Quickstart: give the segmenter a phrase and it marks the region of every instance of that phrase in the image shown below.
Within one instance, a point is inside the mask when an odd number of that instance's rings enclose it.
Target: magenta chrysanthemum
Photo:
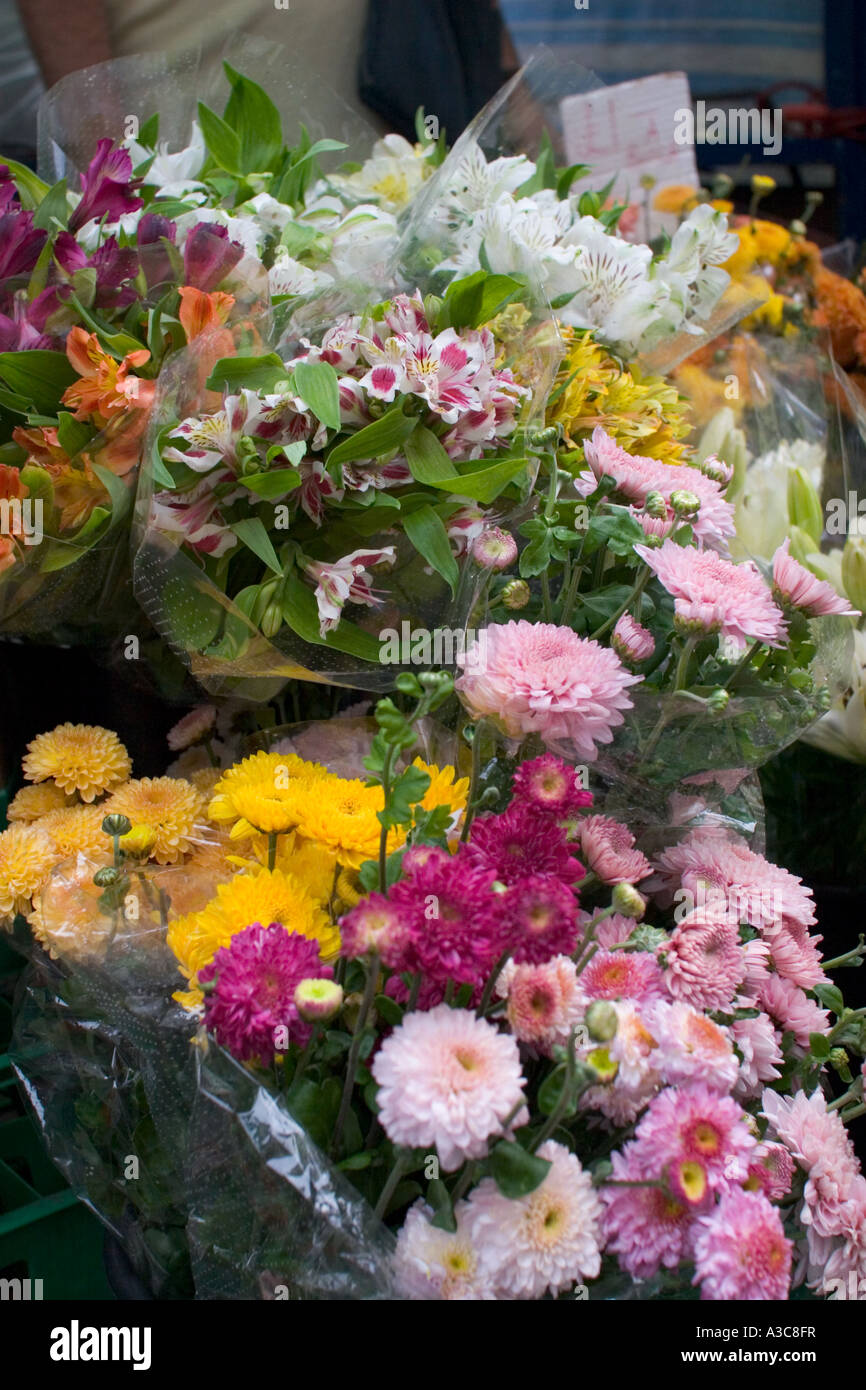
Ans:
[[[522,1100],[524,1083],[516,1040],[470,1012],[443,1004],[427,1012],[411,1012],[383,1043],[371,1066],[377,1085],[378,1120],[393,1143],[413,1148],[435,1146],[443,1169],[453,1171],[466,1159],[486,1156],[489,1138],[500,1133],[504,1122]],[[516,1126],[527,1122],[525,1107],[512,1121]]]
[[[575,815],[584,808],[592,804],[593,798],[592,793],[579,785],[576,769],[562,759],[548,753],[534,759],[526,761],[517,768],[513,778],[514,803],[525,805],[537,814],[549,816],[559,821]]]
[[[789,1292],[793,1245],[785,1235],[780,1214],[762,1193],[734,1190],[723,1195],[716,1209],[697,1220],[694,1241],[695,1272],[694,1283],[701,1285],[701,1300],[728,1301],[786,1300]]]
[[[430,983],[445,985],[450,981],[477,984],[484,981],[503,950],[507,937],[507,926],[502,913],[500,900],[493,890],[496,874],[472,858],[466,848],[453,856],[444,853],[428,856],[390,890],[389,902],[399,913],[408,930],[409,940],[402,968],[422,972]]]
[[[513,1034],[521,1041],[532,1044],[547,1054],[554,1045],[566,1045],[571,1031],[582,1019],[586,1001],[581,990],[574,963],[568,956],[560,955],[539,964],[519,964],[509,961],[502,970],[496,984],[496,994],[507,999],[506,1018]]]
[[[639,1002],[661,997],[663,993],[662,976],[658,963],[650,952],[610,951],[602,949],[595,953],[581,972],[580,980],[582,988],[589,999],[631,999]]]
[[[784,619],[760,573],[750,561],[736,564],[711,551],[684,547],[669,539],[658,549],[641,546],[633,547],[654,572],[662,585],[675,598],[675,617],[687,630],[708,633],[719,632],[736,647],[744,648],[747,642],[758,639],[772,646],[782,645],[785,634]]]
[[[534,874],[551,875],[568,885],[574,885],[585,873],[583,866],[573,854],[563,829],[535,816],[529,807],[522,803],[513,803],[503,814],[478,817],[474,822],[468,852],[473,862],[483,868],[495,872],[495,877],[507,885],[512,885]]]
[[[577,1157],[556,1141],[549,1140],[538,1149],[538,1155],[552,1164],[542,1183],[527,1196],[520,1198],[503,1197],[492,1178],[485,1178],[470,1195],[466,1220],[475,1245],[489,1271],[499,1299],[533,1299],[569,1288],[576,1281],[597,1276],[600,1268],[599,1229],[601,1206],[589,1174],[583,1170]]]
[[[379,893],[371,893],[340,920],[341,954],[349,958],[356,958],[372,953],[378,954],[384,965],[393,970],[405,969],[411,936],[405,917],[397,905]]]
[[[772,563],[773,583],[773,593],[778,602],[798,609],[810,617],[823,616],[833,614],[856,617],[860,616],[859,610],[854,610],[848,601],[840,596],[830,583],[819,579],[789,554],[790,536],[783,543],[774,554]]]
[[[570,889],[552,873],[532,875],[515,883],[502,900],[502,909],[508,924],[508,939],[515,962],[540,964],[557,955],[569,955],[575,950],[580,932],[576,899]]]
[[[621,1266],[636,1279],[648,1279],[662,1268],[675,1269],[687,1253],[688,1238],[692,1220],[692,1210],[660,1187],[652,1186],[625,1187],[601,1186],[600,1195],[604,1205],[603,1230],[607,1251],[616,1255]],[[633,1160],[633,1145],[627,1145],[624,1152],[612,1154],[612,1178],[619,1183],[645,1182],[646,1175],[641,1165]]]
[[[294,997],[298,983],[307,978],[332,978],[332,967],[321,962],[316,942],[275,923],[266,928],[255,922],[233,936],[229,946],[220,948],[211,963],[197,973],[202,985],[214,982],[214,989],[205,995],[205,1022],[217,1040],[241,1060],[260,1059],[265,1064],[270,1063],[281,1042],[281,1030],[285,1029],[287,1041],[306,1045],[312,1028],[299,1017]]]
[[[579,822],[578,832],[584,857],[590,870],[603,882],[608,884],[637,882],[648,876],[652,871],[650,863],[640,851],[634,848],[635,838],[626,826],[609,817],[601,815],[592,815]]]
[[[663,948],[666,961],[665,983],[671,995],[690,1004],[695,1008],[710,1011],[728,1009],[744,976],[744,959],[737,929],[733,924],[691,914],[682,921]]]
[[[641,678],[626,671],[615,652],[597,642],[579,637],[569,628],[515,620],[485,628],[483,649],[478,641],[456,660],[464,669],[455,686],[474,717],[490,716],[510,738],[537,733],[549,744],[559,741],[568,742],[575,756],[590,762],[597,756],[596,744],[612,742],[612,729],[623,722],[622,711],[632,707],[625,690]]]

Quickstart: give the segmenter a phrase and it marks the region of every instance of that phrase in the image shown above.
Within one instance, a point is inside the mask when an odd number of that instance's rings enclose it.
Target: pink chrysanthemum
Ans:
[[[613,946],[621,944],[629,940],[638,924],[633,918],[628,918],[620,914],[614,913],[599,924],[595,930],[594,939],[603,950],[610,950]],[[590,915],[586,913],[586,921],[590,921]],[[585,925],[583,914],[580,922]]]
[[[501,1194],[492,1178],[485,1178],[469,1196],[467,1221],[474,1243],[489,1271],[499,1299],[534,1299],[569,1288],[576,1281],[596,1277],[600,1269],[599,1228],[601,1205],[589,1174],[583,1170],[577,1157],[556,1141],[549,1140],[538,1149],[538,1155],[552,1164],[542,1183],[525,1198],[509,1199]]]
[[[787,537],[774,554],[772,563],[773,583],[773,593],[778,603],[798,609],[810,617],[834,614],[856,617],[860,616],[859,610],[852,609],[849,602],[838,594],[831,584],[819,579],[789,554],[791,539]]]
[[[517,964],[511,961],[506,964],[497,980],[496,994],[507,999],[506,1018],[514,1036],[546,1053],[555,1045],[566,1045],[571,1031],[582,1019],[585,1003],[573,961],[567,956],[559,955],[541,964]]]
[[[593,798],[592,793],[579,785],[576,769],[562,759],[548,753],[537,758],[523,762],[516,770],[513,781],[514,801],[527,807],[538,815],[547,815],[559,821],[575,815],[584,808],[592,804]]]
[[[496,879],[495,872],[475,862],[465,848],[455,855],[441,854],[428,857],[390,890],[389,899],[407,925],[410,939],[403,967],[413,972],[421,971],[430,982],[446,986],[449,980],[476,985],[484,981],[505,948],[507,929],[499,898],[492,886]]]
[[[658,1045],[654,1063],[667,1082],[673,1084],[703,1082],[720,1092],[728,1092],[735,1083],[739,1069],[728,1029],[714,1022],[705,1014],[682,1002],[651,1001],[646,1007],[646,1022]]]
[[[544,818],[540,818],[524,803],[513,803],[503,814],[478,817],[473,823],[468,852],[472,862],[487,870],[495,871],[495,878],[511,886],[534,874],[554,876],[567,885],[572,885],[586,874],[583,866],[573,854],[563,829]]]
[[[658,1186],[614,1187],[601,1186],[600,1193],[604,1206],[603,1229],[607,1251],[617,1256],[619,1264],[636,1279],[648,1279],[662,1268],[675,1269],[687,1254],[689,1233],[693,1214],[688,1206]],[[647,1180],[641,1164],[633,1162],[632,1145],[627,1145],[624,1152],[612,1154],[613,1180],[624,1183],[640,1182]]]
[[[485,1157],[490,1137],[499,1134],[507,1117],[522,1100],[524,1083],[516,1040],[465,1009],[453,1009],[443,1004],[427,1012],[412,1011],[383,1043],[371,1066],[377,1087],[378,1117],[391,1142],[412,1148],[434,1146],[445,1171],[457,1169],[465,1159]],[[512,1121],[516,1127],[527,1122],[525,1106]]]
[[[789,1292],[793,1245],[785,1235],[780,1214],[762,1193],[735,1190],[724,1194],[715,1210],[697,1219],[694,1239],[695,1275],[693,1282],[701,1286],[701,1300],[728,1301],[787,1300]]]
[[[765,1085],[779,1077],[783,1058],[776,1029],[767,1014],[762,1012],[756,1017],[737,1019],[730,1025],[731,1035],[741,1057],[739,1074],[734,1090],[735,1096],[742,1101],[759,1097]]]
[[[656,575],[662,585],[675,599],[675,617],[684,628],[691,631],[710,633],[717,632],[741,650],[750,641],[758,639],[772,646],[782,645],[785,634],[784,620],[757,568],[750,561],[736,564],[711,551],[684,547],[669,539],[658,549],[641,546],[633,547]]]
[[[666,961],[665,983],[671,995],[699,1009],[710,1011],[728,1009],[744,975],[744,960],[737,928],[730,924],[690,914],[677,927],[663,948]]]
[[[578,826],[578,833],[583,854],[590,870],[603,882],[609,884],[638,882],[651,873],[651,865],[644,855],[634,847],[636,839],[626,826],[609,817],[602,815],[592,815],[582,820]]]
[[[589,999],[629,999],[639,1002],[661,997],[663,993],[662,976],[658,963],[650,952],[636,951],[610,951],[602,949],[595,953],[584,968],[580,977],[581,987]]]
[[[667,1088],[654,1098],[638,1124],[634,1144],[634,1158],[647,1173],[665,1177],[680,1200],[692,1205],[704,1204],[710,1194],[726,1190],[730,1185],[744,1182],[757,1145],[748,1125],[748,1117],[738,1103],[729,1097],[720,1095],[708,1086],[699,1084],[687,1089]]]
[[[450,1232],[434,1227],[431,1222],[434,1213],[421,1200],[410,1208],[397,1238],[394,1264],[399,1290],[404,1297],[416,1300],[450,1300],[454,1301],[493,1300],[495,1296],[489,1273],[484,1265],[467,1229],[465,1203],[458,1203],[454,1212],[457,1230]]]
[[[255,922],[233,936],[229,946],[218,949],[211,963],[198,972],[198,980],[203,985],[214,981],[213,991],[205,994],[205,1019],[207,1026],[221,1044],[240,1060],[261,1059],[263,1064],[270,1064],[277,1050],[285,1050],[280,1031],[286,1029],[285,1040],[306,1045],[312,1028],[300,1018],[294,999],[295,990],[302,980],[310,978],[332,978],[332,968],[320,960],[317,943],[276,923],[266,928]]]
[[[862,1181],[859,1164],[848,1132],[837,1112],[828,1110],[824,1094],[818,1088],[808,1097],[802,1091],[788,1097],[769,1090],[763,1093],[762,1112],[769,1122],[772,1133],[781,1141],[808,1175],[804,1196],[805,1208],[802,1218],[804,1224],[813,1227],[817,1237],[828,1238],[841,1234],[845,1218],[845,1205],[853,1196],[857,1197],[856,1184]]]
[[[626,612],[618,620],[613,630],[610,644],[624,663],[636,665],[650,658],[655,650],[655,642],[651,632],[640,624]]]
[[[750,1165],[747,1187],[754,1181],[758,1183],[761,1191],[772,1201],[780,1201],[789,1194],[795,1171],[795,1164],[787,1148],[781,1144],[769,1142],[760,1144],[753,1161]]]
[[[810,1033],[828,1033],[830,1029],[829,1014],[811,999],[793,982],[776,974],[768,974],[762,983],[758,995],[760,1006],[776,1023],[780,1031],[792,1033],[797,1044],[804,1049],[809,1049]]]
[[[770,927],[782,919],[789,919],[808,927],[815,923],[815,910],[811,892],[799,878],[752,851],[741,837],[718,828],[700,828],[661,854],[656,864],[666,886],[686,889],[692,894],[699,909],[723,909],[728,920],[747,923],[759,929]]]
[[[217,711],[214,705],[204,704],[194,708],[181,718],[169,731],[166,737],[169,749],[178,752],[188,748],[206,737],[213,729],[216,723]]]
[[[770,962],[780,975],[803,989],[810,989],[827,978],[823,969],[821,953],[819,947],[823,937],[810,935],[807,929],[800,923],[783,920],[764,932]]]
[[[540,964],[558,955],[571,955],[575,950],[580,932],[577,915],[577,902],[571,890],[553,874],[534,874],[515,883],[503,898],[502,907],[514,960],[518,963]]]
[[[357,958],[373,953],[377,953],[385,966],[393,970],[405,969],[411,939],[408,925],[398,906],[379,893],[372,893],[353,908],[340,920],[341,954],[348,958]]]
[[[455,686],[474,717],[490,716],[510,738],[537,733],[546,743],[567,742],[575,757],[590,762],[597,757],[597,744],[612,742],[612,729],[623,722],[622,711],[632,707],[625,690],[641,678],[626,671],[615,652],[595,641],[578,637],[570,628],[513,619],[502,625],[490,625],[484,630],[485,644],[475,643],[456,660],[464,669]]]

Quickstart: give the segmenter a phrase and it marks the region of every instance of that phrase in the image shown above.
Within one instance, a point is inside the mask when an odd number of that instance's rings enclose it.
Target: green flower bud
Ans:
[[[122,836],[126,834],[132,829],[132,825],[130,821],[125,815],[119,814],[110,814],[104,818],[101,828],[104,834],[111,836]]]
[[[260,627],[264,636],[268,638],[274,637],[281,629],[284,621],[281,607],[279,603],[273,602],[266,609],[261,620]]]
[[[842,553],[841,572],[845,592],[853,607],[866,613],[866,540],[858,536],[849,536]]]
[[[729,704],[730,696],[728,691],[724,688],[718,687],[712,691],[707,698],[706,705],[708,713],[713,714],[720,714],[724,712]]]
[[[667,515],[667,505],[664,497],[662,493],[656,490],[651,490],[647,495],[644,506],[644,510],[647,514],[655,519],[664,519]]]
[[[122,874],[120,870],[110,866],[106,866],[97,870],[93,877],[93,881],[96,886],[102,888],[108,888],[114,886],[120,881]]]
[[[694,493],[684,489],[677,489],[672,492],[670,498],[670,504],[677,515],[693,517],[700,511],[700,498]]]
[[[824,517],[819,496],[805,471],[800,467],[790,469],[788,476],[787,506],[790,522],[808,535],[813,542],[809,549],[816,550],[819,545],[824,526]]]
[[[310,978],[300,982],[294,993],[294,1002],[301,1018],[308,1022],[323,1022],[332,1018],[340,1009],[343,1003],[343,989],[337,982],[328,979]]]
[[[530,600],[530,592],[529,585],[523,579],[513,579],[504,586],[501,592],[501,596],[504,606],[511,611],[517,611],[526,607]]]
[[[612,889],[612,904],[616,913],[639,921],[644,915],[646,908],[646,901],[634,885],[627,883],[617,883]]]
[[[255,441],[251,437],[242,436],[236,447],[236,455],[239,467],[238,471],[243,477],[261,471],[261,461]]]
[[[618,1027],[618,1018],[616,1010],[610,1002],[606,1000],[597,999],[592,1002],[586,1012],[585,1019],[587,1028],[592,1039],[601,1042],[609,1042],[615,1037]]]

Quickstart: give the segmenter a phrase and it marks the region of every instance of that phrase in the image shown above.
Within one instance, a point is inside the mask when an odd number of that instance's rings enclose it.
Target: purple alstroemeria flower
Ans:
[[[96,284],[93,305],[101,309],[125,308],[137,298],[137,292],[130,282],[135,279],[139,269],[138,256],[134,249],[120,247],[115,237],[110,237],[89,257],[68,232],[60,232],[55,239],[54,248],[55,259],[62,270],[71,277],[81,270],[90,269],[96,271]]]
[[[112,139],[104,138],[97,142],[97,152],[82,177],[82,196],[69,221],[69,231],[76,233],[90,220],[104,217],[112,223],[144,206],[143,200],[135,196],[134,189],[139,183],[132,180],[132,161],[127,149],[115,148]]]
[[[165,242],[176,244],[177,227],[174,222],[158,213],[148,212],[139,221],[136,231],[140,264],[145,276],[149,290],[166,283],[174,283],[176,276],[171,257],[166,249]]]
[[[202,222],[194,225],[187,238],[184,250],[184,284],[206,292],[211,292],[221,283],[242,257],[244,253],[241,245],[229,239],[228,230],[222,226]]]
[[[0,281],[15,276],[28,274],[34,267],[47,237],[46,231],[33,227],[33,212],[13,208],[0,215]]]
[[[0,351],[17,351],[36,348],[53,348],[57,346],[56,338],[44,332],[50,316],[62,307],[62,300],[57,290],[49,287],[29,302],[23,292],[12,297],[10,314],[0,314]]]
[[[17,187],[12,179],[9,167],[0,163],[0,214],[12,210],[12,205],[17,198]]]

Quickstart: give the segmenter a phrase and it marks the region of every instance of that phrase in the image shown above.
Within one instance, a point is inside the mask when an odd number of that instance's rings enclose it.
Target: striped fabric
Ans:
[[[558,55],[592,69],[606,84],[663,71],[683,70],[688,74],[694,98],[757,93],[786,79],[824,88],[824,0],[725,0],[724,5],[702,6],[694,0],[589,0],[585,9],[576,8],[575,0],[500,0],[500,8],[521,59],[537,44],[548,44]]]

